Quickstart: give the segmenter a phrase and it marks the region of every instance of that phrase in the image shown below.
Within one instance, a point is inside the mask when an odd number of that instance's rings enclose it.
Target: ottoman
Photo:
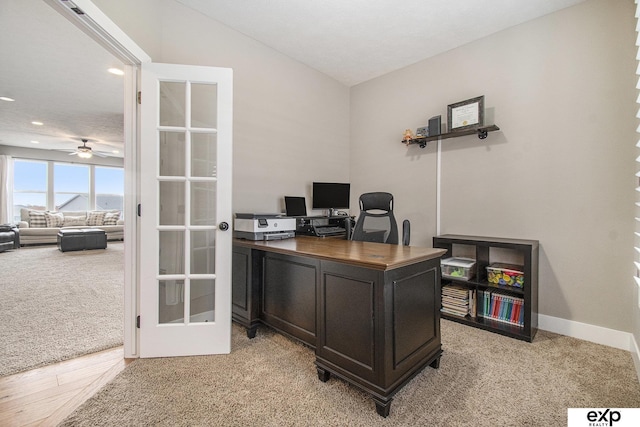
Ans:
[[[101,229],[88,228],[86,229],[60,229],[57,235],[57,244],[58,248],[61,252],[97,249],[106,249],[107,245],[106,232]]]

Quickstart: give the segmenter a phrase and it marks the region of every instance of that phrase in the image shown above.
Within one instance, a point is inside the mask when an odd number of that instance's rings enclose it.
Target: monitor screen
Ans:
[[[350,190],[350,183],[336,183],[314,182],[312,190],[313,206],[314,209],[345,209],[349,208]]]
[[[285,200],[286,216],[307,216],[306,208],[305,197],[285,196]]]

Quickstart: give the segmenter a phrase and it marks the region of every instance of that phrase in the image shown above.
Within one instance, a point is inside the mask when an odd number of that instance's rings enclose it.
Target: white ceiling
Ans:
[[[502,30],[579,3],[585,0],[342,0],[302,1],[278,0],[176,0],[192,8],[350,86],[377,77]]]
[[[176,0],[288,56],[322,72],[349,86],[374,78],[510,27],[578,3],[585,0],[326,0],[318,1],[264,0]],[[35,148],[74,149],[82,138],[88,138],[94,150],[106,152],[121,148],[123,137],[123,78],[106,73],[106,69],[122,64],[41,0],[0,0],[0,56],[0,96],[14,97],[16,102],[0,102],[0,144]],[[44,121],[44,126],[34,127],[32,120]]]
[[[14,98],[15,102],[0,101],[0,144],[43,149],[73,149],[82,144],[80,138],[87,138],[93,150],[107,152],[117,149],[122,157],[123,125],[123,78],[107,73],[109,67],[123,67],[121,63],[42,0],[0,0],[0,27],[3,31],[0,40],[0,95]],[[44,126],[35,126],[30,123],[35,120],[43,122]],[[40,141],[36,145],[30,141]]]

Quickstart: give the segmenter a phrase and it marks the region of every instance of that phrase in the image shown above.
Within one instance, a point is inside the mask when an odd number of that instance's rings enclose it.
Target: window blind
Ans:
[[[639,297],[638,300],[638,305],[640,308],[640,154],[636,159],[636,169],[637,171],[635,175],[636,182],[635,205],[635,226],[634,247],[635,251],[634,255],[635,273],[634,280],[639,289],[638,290]],[[640,90],[640,7],[639,0],[635,0],[636,6],[635,16],[636,20],[636,31],[637,35],[636,40],[636,47],[638,50],[636,56],[638,63],[636,74],[638,77],[638,81],[636,85],[636,89]],[[638,107],[636,117],[640,120],[640,93],[636,100]],[[636,144],[636,148],[640,149],[640,124],[636,130],[639,139]]]

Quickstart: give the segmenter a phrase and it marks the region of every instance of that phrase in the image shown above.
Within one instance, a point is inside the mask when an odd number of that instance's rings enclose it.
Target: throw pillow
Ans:
[[[46,228],[47,226],[45,212],[43,211],[29,210],[29,226],[32,228]]]
[[[90,226],[99,226],[104,225],[104,219],[106,212],[104,211],[89,211],[87,217],[87,225]]]
[[[64,218],[63,227],[82,226],[86,226],[87,224],[86,218],[83,216],[65,216]]]
[[[118,211],[116,212],[106,212],[104,219],[103,225],[117,225],[117,221],[119,220],[120,216],[120,212]]]
[[[58,213],[52,212],[47,212],[49,211],[45,212],[46,226],[49,228],[55,228],[60,227],[63,225],[64,219],[63,213],[59,212]]]

